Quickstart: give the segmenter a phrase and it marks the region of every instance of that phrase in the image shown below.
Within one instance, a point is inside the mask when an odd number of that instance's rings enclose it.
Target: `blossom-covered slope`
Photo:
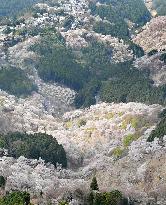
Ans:
[[[159,51],[165,49],[166,47],[166,34],[165,30],[166,26],[166,16],[162,16],[154,18],[143,27],[141,32],[137,35],[136,36],[133,40],[142,47],[147,52],[152,51],[150,50],[156,49]]]
[[[152,142],[147,141],[148,137],[159,121],[159,114],[164,108],[166,100],[166,76],[165,51],[166,47],[165,36],[166,20],[165,16],[156,16],[156,12],[153,8],[152,1],[144,1],[152,15],[148,11],[142,0],[97,1],[81,0],[47,0],[34,5],[32,9],[15,20],[3,18],[0,22],[0,130],[0,136],[9,132],[32,133],[45,133],[50,135],[63,145],[67,156],[68,165],[66,170],[59,165],[55,168],[51,163],[45,163],[43,159],[28,159],[22,156],[16,159],[8,155],[6,150],[2,149],[0,144],[0,175],[6,178],[5,190],[0,188],[0,194],[14,190],[27,191],[31,194],[32,203],[43,205],[48,203],[57,204],[63,199],[72,198],[70,205],[77,205],[84,204],[92,177],[96,175],[101,192],[118,189],[128,198],[128,202],[134,201],[136,205],[166,205],[166,135],[162,139],[156,139]],[[139,3],[140,8],[133,9]],[[81,108],[76,110],[76,106]]]
[[[41,190],[48,201],[48,198],[59,200],[65,193],[74,193],[76,189],[80,189],[86,194],[89,181],[95,172],[102,190],[120,189],[125,195],[138,200],[142,204],[151,200],[156,200],[157,195],[157,203],[164,204],[165,168],[166,164],[165,159],[165,137],[162,143],[156,139],[154,142],[146,142],[149,134],[156,124],[158,120],[158,115],[161,111],[162,107],[158,105],[148,106],[140,103],[116,104],[110,104],[102,103],[85,110],[78,110],[66,113],[60,121],[52,116],[43,113],[39,98],[38,104],[39,108],[35,107],[29,102],[19,103],[19,106],[15,104],[14,98],[8,97],[5,104],[8,108],[1,104],[1,122],[7,122],[7,127],[16,131],[39,132],[50,134],[58,140],[64,147],[66,151],[68,160],[68,170],[55,169],[52,165],[47,165],[42,161],[28,160],[21,157],[17,160],[7,157],[1,157],[0,165],[0,174],[7,177],[7,182],[6,189],[28,190],[32,194],[38,194]],[[75,196],[74,200],[82,200]]]

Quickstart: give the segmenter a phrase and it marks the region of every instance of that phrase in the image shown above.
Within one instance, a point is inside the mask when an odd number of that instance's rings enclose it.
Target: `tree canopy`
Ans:
[[[2,198],[0,198],[0,205],[30,205],[30,194],[26,192],[22,192],[16,191],[18,192],[13,192],[8,194]]]
[[[32,159],[38,159],[40,156],[46,162],[50,162],[56,166],[57,163],[62,164],[63,167],[66,167],[67,165],[66,153],[62,145],[59,145],[56,139],[49,135],[41,133],[32,134],[20,133],[16,132],[18,133],[10,133],[6,135],[2,135],[0,136],[1,146],[0,148],[4,148],[8,149],[9,155],[15,158],[17,158],[21,156]]]
[[[14,67],[7,67],[9,68],[4,68],[0,69],[0,89],[2,89],[10,93],[11,94],[18,96],[25,96],[31,94],[32,91],[37,91],[37,88],[33,83],[27,76],[25,73],[25,72],[18,68]]]

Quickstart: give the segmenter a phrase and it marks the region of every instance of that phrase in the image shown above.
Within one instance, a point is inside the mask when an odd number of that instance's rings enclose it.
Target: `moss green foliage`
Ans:
[[[104,118],[108,119],[109,120],[113,118],[115,114],[111,112],[110,112],[106,114],[105,114]]]
[[[66,205],[70,204],[66,201],[63,201],[59,202],[59,205]]]
[[[86,120],[81,118],[82,119],[79,119],[77,123],[78,127],[80,127],[86,125]]]
[[[122,155],[124,150],[122,149],[124,148],[119,147],[115,147],[117,148],[114,148],[113,152],[113,156],[116,158],[120,158]]]
[[[14,67],[9,67],[11,68],[4,68],[0,69],[0,89],[2,89],[10,93],[11,94],[18,96],[25,96],[31,94],[32,91],[37,91],[37,89],[36,87],[31,81],[22,70]]]
[[[67,121],[66,124],[66,128],[68,129],[72,128],[73,124],[73,122],[71,121]]]
[[[92,179],[92,181],[90,185],[91,190],[93,190],[98,191],[99,189],[96,177],[94,176]]]
[[[4,177],[2,176],[0,176],[0,187],[4,187],[6,183],[6,181]]]
[[[23,0],[1,0],[0,3],[0,16],[9,16],[11,17],[13,15],[17,15],[18,13],[19,12],[30,7],[31,6],[36,3],[40,1],[38,0],[25,0],[27,1]]]
[[[163,115],[160,121],[156,127],[155,130],[153,130],[147,140],[149,142],[155,141],[153,140],[156,138],[158,138],[162,140],[162,139],[164,136],[165,134],[166,136],[166,119],[165,110],[163,114]]]
[[[127,19],[137,24],[138,25],[144,25],[150,18],[150,14],[145,5],[143,1],[144,0],[120,0],[116,1],[114,0],[111,0],[107,1],[100,1],[107,4],[96,6],[95,3],[90,3],[90,8],[93,15],[98,15],[103,19],[105,19],[111,23],[107,23],[109,22],[103,24],[100,22],[95,23],[94,28],[95,31],[101,33],[106,34],[110,34],[113,36],[126,39],[129,38],[130,34],[129,32],[128,25],[125,19]]]
[[[67,162],[66,155],[65,151],[62,145],[59,145],[55,138],[49,135],[40,133],[33,134],[19,133],[8,133],[10,134],[0,136],[0,140],[4,140],[4,148],[8,149],[9,155],[13,157],[17,158],[21,156],[25,156],[27,158],[33,159],[37,159],[40,157],[46,161],[51,163],[55,165],[56,167],[56,163],[60,163],[63,167],[67,167]]]
[[[8,194],[2,198],[0,200],[0,205],[30,205],[30,194],[26,192],[13,192],[9,194]]]
[[[1,139],[2,137],[1,135],[0,137],[0,148],[4,148],[5,146],[5,140],[3,139]]]
[[[131,115],[127,115],[123,117],[123,120],[121,126],[122,129],[126,129],[128,125],[130,125],[134,128],[135,128],[136,131],[140,131],[138,130],[143,127],[147,127],[148,126],[150,122],[148,121],[144,118],[142,117],[144,116],[134,115],[135,116]]]
[[[124,147],[127,148],[131,143],[139,138],[139,135],[137,134],[130,134],[126,136],[124,136],[123,143]]]

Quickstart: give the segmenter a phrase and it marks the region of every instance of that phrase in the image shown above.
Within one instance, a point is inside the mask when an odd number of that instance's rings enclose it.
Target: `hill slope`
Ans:
[[[143,0],[102,0],[98,1],[80,0],[49,0],[47,1],[7,1],[1,1],[0,12],[1,16],[9,12],[10,19],[2,18],[0,25],[0,173],[0,179],[4,178],[6,182],[5,187],[0,187],[0,194],[13,190],[28,191],[31,195],[34,204],[58,204],[62,200],[69,201],[70,205],[82,205],[86,203],[92,177],[96,175],[100,190],[107,199],[108,192],[116,189],[120,190],[127,199],[127,204],[142,205],[165,205],[166,197],[165,193],[166,185],[166,157],[165,118],[161,118],[165,112],[161,113],[166,103],[166,74],[165,16],[152,17]],[[30,10],[22,16],[11,18],[15,13],[30,5]],[[65,168],[56,163],[61,162]]]

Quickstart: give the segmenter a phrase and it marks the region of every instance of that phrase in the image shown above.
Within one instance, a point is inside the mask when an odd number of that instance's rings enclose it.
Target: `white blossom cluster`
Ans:
[[[135,60],[134,65],[137,69],[145,70],[149,70],[150,72],[150,78],[154,81],[156,86],[162,85],[166,84],[166,66],[163,60],[162,62],[160,59],[161,54],[165,52],[159,52],[151,56],[146,55],[142,57]]]
[[[149,52],[154,49],[156,49],[159,51],[166,49],[166,30],[165,32],[166,24],[166,16],[160,16],[155,18],[154,18],[143,27],[141,32],[136,35],[133,39],[134,42],[139,45],[143,48],[145,52]]]
[[[81,187],[86,187],[87,183],[84,179],[77,178],[74,173],[70,170],[63,170],[59,165],[56,170],[53,165],[49,164],[45,164],[43,160],[39,159],[40,160],[32,160],[21,157],[16,160],[16,159],[8,157],[0,157],[0,175],[1,175],[7,178],[7,183],[5,187],[5,191],[14,191],[18,190],[27,191],[31,194],[32,198],[37,195],[39,200],[41,191],[46,200],[50,199],[54,200],[56,205],[61,199],[66,192],[72,192],[77,189]],[[44,200],[42,197],[42,201]]]
[[[90,39],[94,39],[100,42],[106,43],[113,51],[113,55],[111,60],[114,62],[123,62],[129,60],[131,60],[133,57],[133,53],[130,49],[129,51],[129,45],[125,44],[123,40],[122,39],[120,40],[117,38],[113,37],[110,35],[104,35],[93,32],[95,31],[91,31],[84,29],[78,29],[80,28],[73,30],[69,30],[66,32],[61,32],[62,35],[66,40],[67,45],[71,47],[76,50],[78,50],[83,47],[87,47],[88,46],[90,42]],[[89,40],[87,40],[88,38]]]

